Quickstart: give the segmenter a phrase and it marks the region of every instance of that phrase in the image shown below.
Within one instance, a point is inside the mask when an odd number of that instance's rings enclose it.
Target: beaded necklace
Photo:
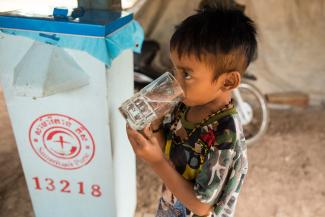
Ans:
[[[231,101],[226,105],[217,111],[209,115],[205,118],[199,123],[195,125],[195,126],[190,132],[185,140],[177,136],[175,130],[172,131],[172,139],[173,141],[177,141],[176,137],[178,137],[180,141],[180,142],[176,144],[183,144],[188,141],[190,140],[192,135],[197,132],[197,130],[202,128],[206,123],[209,120],[213,117],[225,111],[234,107],[233,102],[232,98]],[[176,129],[177,125],[181,118],[183,114],[186,115],[189,110],[189,107],[186,107],[183,103],[178,107],[177,111],[177,115],[174,122],[173,121],[172,128],[175,129]],[[183,125],[182,127],[185,129],[185,128]]]

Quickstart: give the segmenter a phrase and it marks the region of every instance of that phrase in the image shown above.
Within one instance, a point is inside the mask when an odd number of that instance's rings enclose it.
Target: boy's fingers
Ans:
[[[137,149],[141,147],[145,144],[149,142],[148,141],[142,134],[135,130],[127,126],[127,135],[131,143],[133,143],[134,144],[130,144],[134,147],[132,148],[137,148]]]
[[[133,137],[137,134],[139,133],[128,125],[126,127],[126,131],[129,138],[132,137]]]
[[[133,150],[137,155],[138,149],[139,149],[137,144],[135,140],[132,138],[129,139],[129,140]]]
[[[137,148],[138,145],[135,139],[135,131],[127,125],[126,128],[127,136],[133,148],[133,149]]]
[[[151,140],[153,137],[153,133],[151,128],[151,124],[150,124],[144,128],[143,132],[145,137],[149,140]]]
[[[134,135],[133,139],[137,142],[139,146],[142,146],[146,144],[147,142],[148,144],[148,140],[140,133],[136,133],[138,134]]]
[[[138,132],[138,131],[133,129],[129,126],[127,124],[127,132],[129,137],[138,138],[137,141],[142,142],[147,142],[147,140],[150,140],[153,136],[153,134],[149,123],[149,125],[145,127],[142,131],[142,133]]]
[[[127,124],[126,127],[127,133],[129,137],[138,137],[142,138],[140,139],[141,141],[143,136],[143,139],[151,140],[154,136],[151,128],[151,124],[147,125],[142,131],[143,134],[140,133],[132,128]]]
[[[132,148],[136,155],[138,155],[140,152],[142,147],[142,143],[137,141],[136,137],[133,137],[128,135],[129,141],[132,147]]]

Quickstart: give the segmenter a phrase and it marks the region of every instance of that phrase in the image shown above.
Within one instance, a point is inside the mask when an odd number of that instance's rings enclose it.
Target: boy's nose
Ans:
[[[178,74],[180,73],[174,73],[174,76],[175,78],[179,83],[180,84],[182,85],[182,80],[180,75]]]

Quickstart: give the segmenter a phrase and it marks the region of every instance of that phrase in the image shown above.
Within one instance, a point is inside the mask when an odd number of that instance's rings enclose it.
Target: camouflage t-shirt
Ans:
[[[234,215],[236,204],[240,189],[248,169],[245,140],[237,112],[233,104],[230,104],[222,110],[211,115],[200,123],[195,124],[186,120],[186,114],[189,108],[182,103],[180,103],[170,117],[164,120],[167,139],[166,138],[165,152],[166,156],[177,171],[180,174],[187,180],[193,183],[195,195],[203,203],[207,203],[214,206],[208,217],[229,217]],[[156,217],[180,217],[197,216],[188,209],[163,185],[162,192]]]

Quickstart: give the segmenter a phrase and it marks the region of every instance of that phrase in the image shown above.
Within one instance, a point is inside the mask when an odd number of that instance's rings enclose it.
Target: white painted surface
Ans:
[[[115,184],[116,194],[117,216],[133,216],[136,208],[136,173],[135,156],[127,138],[125,129],[126,123],[121,114],[119,113],[118,108],[126,99],[130,98],[130,93],[133,93],[133,55],[132,51],[128,50],[122,53],[119,58],[114,60],[111,68],[107,71],[108,91],[109,113],[112,139],[113,149],[113,154],[114,174],[116,185]]]
[[[16,96],[12,84],[15,67],[32,45],[33,41],[23,37],[0,34],[0,79],[3,89],[9,114],[13,128],[21,161],[36,217],[56,217],[60,216],[71,217],[129,217],[134,216],[136,187],[135,182],[135,159],[125,135],[125,123],[116,109],[119,103],[133,94],[132,59],[132,51],[126,51],[114,61],[111,69],[106,70],[105,65],[94,58],[83,52],[72,50],[66,50],[74,59],[89,77],[89,85],[81,88],[59,93],[46,97],[34,99],[30,97]],[[90,162],[77,169],[62,169],[54,166],[40,157],[33,149],[31,143],[37,133],[29,132],[33,122],[39,117],[48,114],[60,114],[68,116],[82,124],[92,136],[95,146],[94,156]],[[91,185],[100,185],[101,197],[92,196]],[[68,181],[70,193],[61,192],[66,182],[61,180]],[[35,177],[40,181],[41,190],[37,189]],[[80,194],[80,181],[84,186],[84,194]],[[51,191],[46,189],[52,190],[50,178],[54,181],[55,190]],[[65,139],[70,136],[61,135]],[[60,140],[53,140],[51,144]],[[45,140],[44,144],[50,144]]]
[[[65,52],[64,49],[47,44],[35,41],[33,44],[15,68],[14,73],[13,84],[16,95],[34,97],[45,97],[57,93],[67,91],[85,86],[89,83],[89,77],[79,66],[70,55]]]

